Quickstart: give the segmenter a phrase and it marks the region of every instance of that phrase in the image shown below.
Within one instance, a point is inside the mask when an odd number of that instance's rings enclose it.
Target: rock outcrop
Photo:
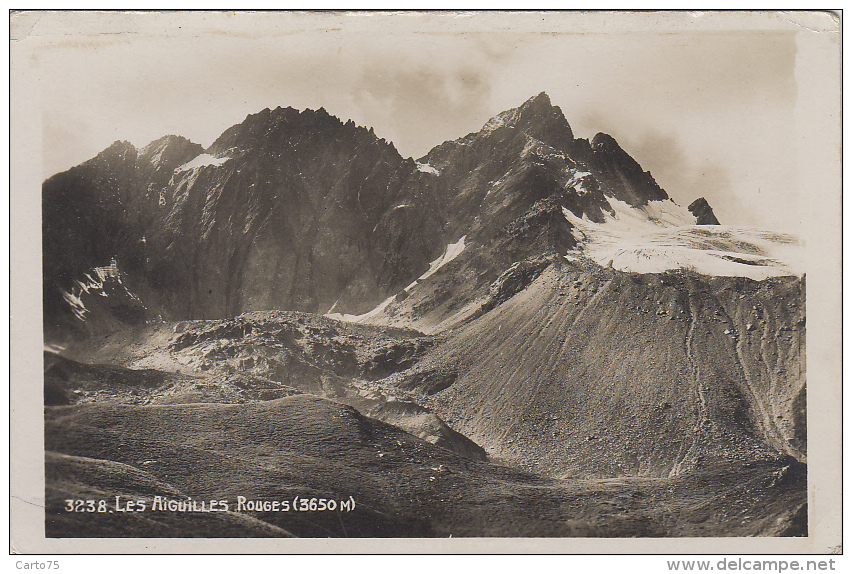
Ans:
[[[705,198],[703,197],[697,199],[688,206],[688,210],[695,215],[697,224],[700,225],[720,225],[711,207]]]

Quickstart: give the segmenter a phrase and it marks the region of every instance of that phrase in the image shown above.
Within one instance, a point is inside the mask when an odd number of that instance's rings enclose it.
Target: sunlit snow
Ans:
[[[206,166],[220,166],[231,158],[226,156],[219,158],[205,153],[197,156],[189,162],[186,163],[176,168],[174,172],[180,172],[194,169]]]
[[[349,322],[362,322],[372,318],[380,314],[394,299],[396,295],[392,295],[369,312],[359,315],[335,313],[327,312],[324,316],[331,319],[339,320]],[[332,308],[336,307],[336,303]]]
[[[439,175],[439,170],[427,163],[423,164],[418,162],[416,163],[418,171],[426,173],[430,173],[432,174]]]
[[[739,276],[760,280],[775,276],[798,275],[804,271],[800,247],[795,237],[753,228],[715,225],[695,225],[693,216],[684,208],[669,200],[649,202],[646,207],[636,208],[612,198],[607,198],[615,212],[615,216],[605,213],[606,221],[601,225],[576,216],[567,209],[563,209],[566,218],[573,226],[573,233],[579,244],[578,251],[599,264],[621,270],[643,273],[656,273],[678,269],[689,269],[705,275],[724,276]]]
[[[504,125],[506,120],[506,116],[505,118],[503,113],[490,119],[483,127],[481,131],[485,133],[490,133],[495,130]]]
[[[590,191],[584,186],[583,179],[593,175],[589,172],[578,171],[574,173],[572,177],[568,182],[566,187],[572,188],[580,195],[584,195]]]
[[[428,278],[445,265],[456,258],[464,250],[466,235],[460,238],[456,243],[449,244],[445,250],[443,255],[430,263],[430,268],[416,280],[406,287],[404,291],[409,291],[420,282]]]

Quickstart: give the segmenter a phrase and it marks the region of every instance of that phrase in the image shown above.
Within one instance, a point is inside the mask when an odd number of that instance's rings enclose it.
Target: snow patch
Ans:
[[[416,162],[417,167],[418,171],[426,173],[430,173],[436,175],[440,174],[439,170],[432,166],[428,163],[423,164],[423,163]]]
[[[485,134],[489,134],[500,127],[503,126],[508,118],[504,117],[504,114],[501,114],[490,119],[483,127],[480,131]]]
[[[588,190],[583,182],[584,178],[592,176],[591,172],[579,171],[573,174],[570,180],[566,183],[566,188],[572,188],[579,195],[586,195],[591,190]]]
[[[209,154],[204,153],[197,156],[190,161],[176,168],[175,173],[179,172],[197,169],[198,168],[208,166],[220,166],[232,158],[226,156],[219,158]]]
[[[539,140],[533,139],[538,145],[534,150],[534,152],[540,159],[555,160],[569,160],[568,156],[563,152]]]
[[[404,291],[409,291],[421,281],[425,280],[436,272],[442,267],[457,257],[464,250],[466,235],[460,238],[456,243],[449,244],[445,250],[442,256],[430,263],[430,268],[416,280],[406,287]]]
[[[90,272],[83,274],[83,280],[74,280],[71,291],[60,290],[62,297],[69,306],[73,314],[81,321],[85,321],[89,312],[83,301],[83,294],[96,295],[105,298],[109,298],[109,293],[106,289],[107,283],[122,286],[126,295],[132,300],[142,305],[141,300],[124,287],[120,271],[114,258],[107,266],[93,268]]]
[[[490,182],[485,197],[488,197],[498,186],[502,185],[504,181],[508,174],[505,174],[502,178],[496,181]]]
[[[689,269],[704,275],[719,276],[739,276],[759,280],[774,276],[799,275],[804,268],[801,250],[795,237],[752,228],[710,225],[695,225],[693,216],[685,209],[670,200],[654,201],[641,208],[634,208],[623,202],[608,197],[616,215],[605,213],[606,221],[600,225],[585,218],[579,218],[563,207],[563,213],[573,227],[572,231],[579,244],[580,250],[598,264],[625,271],[644,273],[657,273],[678,269]]]
[[[525,157],[531,154],[536,152],[537,150],[542,144],[540,141],[527,135],[526,136],[526,142],[521,154],[522,157]]]
[[[43,348],[44,351],[56,354],[58,354],[65,350],[66,347],[55,343],[44,343]]]
[[[392,295],[369,312],[359,315],[335,313],[330,312],[325,314],[324,317],[331,319],[357,323],[362,322],[377,316],[395,299],[395,295]],[[336,307],[336,303],[332,308]]]
[[[164,153],[167,148],[167,143],[165,142],[157,146],[156,150],[152,156],[150,161],[154,167],[159,168],[162,161],[162,157]]]
[[[442,267],[457,257],[464,250],[466,236],[462,236],[456,243],[449,244],[441,257],[430,263],[430,268],[416,280],[406,287],[404,291],[409,291],[421,281],[431,276]],[[394,301],[397,295],[392,295],[369,312],[359,315],[332,312],[337,306],[337,301],[332,307],[324,316],[326,318],[349,322],[358,323],[368,322],[372,319],[380,315],[385,309],[389,305]]]

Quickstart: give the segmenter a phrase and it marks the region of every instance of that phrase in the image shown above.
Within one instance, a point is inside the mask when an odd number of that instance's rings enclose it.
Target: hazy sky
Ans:
[[[13,52],[13,65],[26,65],[38,82],[41,99],[44,177],[85,161],[117,139],[126,139],[139,147],[165,134],[180,134],[208,147],[223,130],[265,107],[317,108],[375,129],[377,135],[393,142],[404,156],[420,157],[435,145],[479,129],[490,117],[544,90],[560,106],[577,137],[591,138],[600,130],[611,134],[682,206],[705,195],[723,223],[756,225],[795,232],[801,191],[797,162],[797,33],[794,27],[714,15],[703,19],[686,13],[667,19],[658,15],[513,14],[507,19],[495,14],[407,14],[389,17],[375,14],[110,14],[97,17],[91,14],[41,15],[20,20],[12,33],[28,51]]]

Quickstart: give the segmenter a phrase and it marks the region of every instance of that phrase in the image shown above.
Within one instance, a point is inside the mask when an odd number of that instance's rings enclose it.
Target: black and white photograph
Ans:
[[[233,539],[275,539],[257,549],[292,550],[313,539],[382,539],[378,553],[410,552],[403,539],[451,552],[717,552],[745,538],[772,552],[827,553],[840,548],[840,22],[830,12],[364,12],[178,12],[11,12],[11,127],[35,142],[12,153],[12,216],[12,347],[12,539],[19,524],[21,551],[125,552],[143,538],[150,551],[225,551]],[[23,320],[15,301],[37,305]],[[14,241],[36,251],[19,256]]]

